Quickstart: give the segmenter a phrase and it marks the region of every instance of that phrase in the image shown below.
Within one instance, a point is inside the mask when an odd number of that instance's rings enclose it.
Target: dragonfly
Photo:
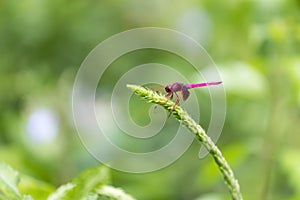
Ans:
[[[187,100],[190,95],[189,89],[202,87],[209,86],[218,85],[222,83],[223,82],[219,81],[217,82],[210,82],[191,84],[186,84],[178,82],[165,86],[165,92],[167,92],[168,93],[164,96],[167,98],[171,100],[173,99],[174,95],[176,96],[176,100],[174,105],[170,113],[170,115],[179,103],[180,99],[179,95],[176,93],[178,92],[180,93],[184,101]]]

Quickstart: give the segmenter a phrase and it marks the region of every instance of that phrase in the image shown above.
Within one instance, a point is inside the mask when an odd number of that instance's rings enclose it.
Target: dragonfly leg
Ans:
[[[175,103],[172,109],[172,113],[178,104],[179,104],[180,98],[177,96]]]
[[[180,99],[176,92],[175,93],[175,94],[177,97],[174,105],[171,111],[170,112],[170,113],[168,117],[170,117],[171,113],[174,111],[176,107],[179,103]]]
[[[169,97],[171,94],[172,93],[168,93],[164,96],[167,98],[169,98]]]
[[[168,99],[172,100],[173,98],[173,92],[170,92],[168,93],[164,96]]]

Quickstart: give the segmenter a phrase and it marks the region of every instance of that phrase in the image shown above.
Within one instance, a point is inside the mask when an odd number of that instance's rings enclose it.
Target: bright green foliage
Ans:
[[[27,176],[21,175],[16,171],[9,166],[4,163],[0,164],[0,200],[32,200],[34,199],[41,200],[45,199],[50,200],[74,200],[72,199],[91,200],[107,199],[118,200],[134,200],[134,198],[124,192],[123,190],[107,185],[110,181],[109,173],[108,168],[102,166],[95,168],[90,169],[85,171],[71,182],[61,186],[54,192],[51,194],[49,193],[53,191],[53,188],[47,184]],[[50,196],[47,198],[48,194]]]
[[[284,174],[286,174],[288,178],[288,182],[294,190],[296,195],[300,196],[300,185],[299,181],[300,175],[300,168],[299,151],[295,149],[287,149],[281,153],[279,161],[280,163],[280,165],[284,172]]]
[[[108,168],[104,166],[100,166],[95,168],[89,169],[85,171],[76,178],[70,183],[68,183],[62,186],[54,193],[49,196],[48,200],[61,200],[59,199],[70,200],[77,199],[88,200],[101,199],[106,198],[118,200],[135,200],[131,196],[127,194],[120,189],[106,185],[110,183],[110,179],[109,172]]]
[[[18,189],[18,185],[20,181],[20,174],[9,166],[3,163],[1,163],[0,166],[0,199],[7,200],[7,199],[12,200],[28,200],[33,199],[29,196],[20,194],[19,190]]]
[[[21,174],[13,169],[5,163],[1,163],[0,166],[0,198],[5,200],[10,199],[14,200],[14,199],[18,200],[19,199],[23,200],[32,199],[46,199],[49,194],[54,191],[54,187],[42,181],[37,180],[31,177]]]
[[[41,181],[27,175],[21,174],[20,175],[20,181],[18,185],[18,188],[21,194],[30,194],[30,196],[34,199],[46,199],[50,193],[54,192],[55,191],[55,187],[43,181]]]
[[[21,196],[17,188],[17,184],[19,183],[19,174],[11,168],[8,166],[4,164],[1,164],[0,167],[0,184],[2,189],[2,193],[6,196],[5,197],[12,199],[21,199]],[[4,200],[4,195],[3,198]]]

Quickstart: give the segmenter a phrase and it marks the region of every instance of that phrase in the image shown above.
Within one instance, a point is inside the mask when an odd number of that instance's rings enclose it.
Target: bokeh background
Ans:
[[[203,45],[219,67],[227,96],[227,118],[218,145],[232,167],[239,181],[245,199],[283,199],[292,200],[300,198],[300,36],[300,0],[285,0],[207,1],[171,1],[161,0],[145,1],[131,0],[127,1],[33,0],[22,1],[12,0],[0,0],[0,162],[4,161],[22,173],[27,174],[57,187],[69,181],[85,169],[99,165],[97,161],[85,150],[77,136],[72,119],[71,100],[72,88],[76,73],[87,54],[100,42],[117,33],[137,27],[154,26],[174,29],[187,34]],[[212,158],[198,159],[199,144],[195,142],[180,159],[170,166],[161,170],[146,174],[130,174],[111,170],[113,185],[123,188],[127,192],[138,199],[230,199],[222,178]],[[133,66],[137,63],[154,62],[180,65],[180,60],[156,52],[143,51],[132,56],[119,65]],[[104,78],[103,83],[108,93],[116,80],[112,78]],[[209,117],[201,122],[205,128],[209,122]],[[209,101],[209,95],[199,95],[205,101]],[[209,109],[203,109],[202,115],[209,115]],[[109,73],[113,74],[119,72],[116,66]]]

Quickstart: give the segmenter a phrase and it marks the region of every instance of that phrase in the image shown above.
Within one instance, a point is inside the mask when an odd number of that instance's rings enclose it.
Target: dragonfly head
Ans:
[[[167,93],[171,92],[171,86],[169,85],[168,84],[165,88],[165,90]]]

